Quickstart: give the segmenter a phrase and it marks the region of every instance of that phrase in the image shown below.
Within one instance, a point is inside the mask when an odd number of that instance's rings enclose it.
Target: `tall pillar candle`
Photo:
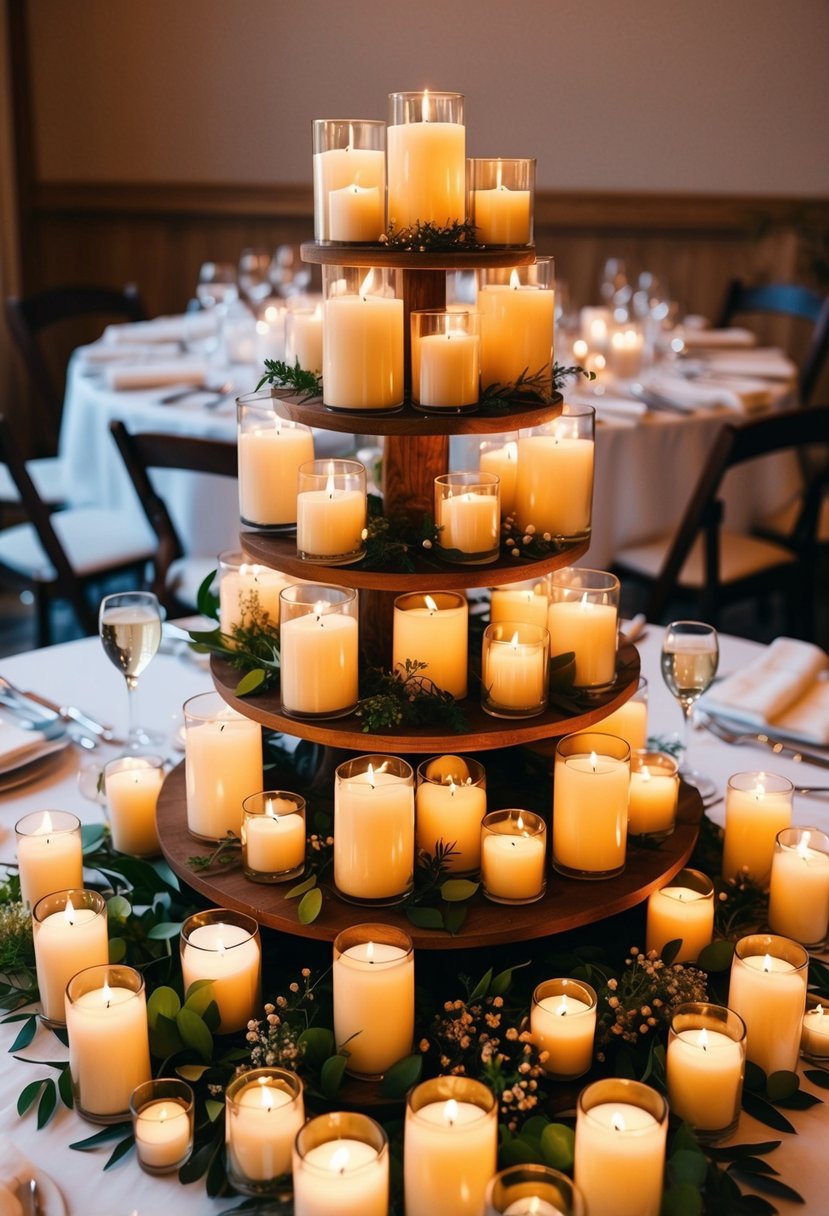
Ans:
[[[594,724],[596,730],[623,738],[629,745],[632,752],[645,749],[648,736],[648,683],[646,677],[640,677],[636,691],[626,702],[608,715]]]
[[[492,1091],[479,1082],[458,1076],[441,1076],[414,1086],[407,1098],[404,1135],[404,1187],[406,1216],[477,1216],[481,1213],[487,1184],[496,1171],[497,1141],[497,1102]]]
[[[275,1181],[290,1174],[294,1139],[305,1121],[304,1102],[302,1081],[295,1073],[283,1068],[259,1068],[247,1071],[233,1078],[225,1092],[225,1135],[229,1178],[235,1188],[246,1194],[259,1195],[271,1193]]]
[[[314,233],[316,241],[357,242],[377,242],[385,231],[385,123],[377,120],[353,119],[332,120],[318,119],[313,122]]]
[[[591,405],[569,405],[564,407],[561,415],[556,421],[531,430],[521,431],[518,438],[515,514],[520,527],[534,526],[538,534],[571,540],[583,539],[591,534],[595,438],[595,410]]]
[[[773,932],[792,939],[812,949],[819,948],[825,943],[829,926],[829,838],[825,832],[813,827],[792,827],[778,833],[772,863],[769,896],[768,922]]]
[[[303,584],[285,588],[281,598],[280,661],[280,688],[283,712],[289,716],[321,718],[343,716],[353,711],[358,699],[358,648],[357,593],[353,589],[323,584]]]
[[[113,848],[130,856],[145,857],[157,855],[161,852],[156,823],[156,811],[158,799],[165,778],[164,759],[159,756],[144,755],[120,757],[107,763],[104,770],[104,789],[107,803]]]
[[[416,843],[419,851],[437,857],[438,845],[451,846],[453,852],[444,860],[445,868],[452,873],[474,873],[479,869],[481,856],[481,824],[487,808],[484,767],[473,758],[449,755],[425,760],[417,769],[416,810]]]
[[[310,1119],[298,1132],[294,1145],[292,1166],[295,1216],[356,1216],[387,1216],[389,1204],[389,1162],[388,1139],[382,1127],[363,1113],[334,1111]]]
[[[732,879],[746,873],[762,885],[769,880],[776,835],[791,824],[793,785],[788,779],[769,772],[736,773],[729,778],[726,793],[722,872],[725,879]]]
[[[468,604],[465,596],[459,593],[434,591],[423,593],[408,593],[397,597],[394,602],[392,660],[392,670],[404,669],[407,659],[427,664],[421,674],[437,686],[459,700],[467,696],[468,652]]]
[[[618,607],[620,587],[618,579],[610,573],[576,568],[569,568],[553,573],[550,582],[550,602],[548,621],[553,656],[573,651],[575,655],[575,687],[597,691],[611,687],[615,681],[618,638]]]
[[[182,925],[180,947],[182,976],[185,992],[198,980],[210,981],[213,998],[219,1009],[219,1033],[226,1034],[243,1029],[256,1013],[261,999],[261,953],[257,921],[245,915],[228,909],[209,909],[189,917]]]
[[[430,223],[442,227],[466,219],[466,145],[463,115],[464,101],[462,94],[425,90],[421,93],[390,93],[390,116],[387,133],[388,212],[389,224],[395,229]]]
[[[503,440],[481,441],[480,446],[479,467],[481,471],[497,475],[500,480],[500,502],[502,517],[510,516],[514,513],[517,478],[518,445],[516,440]]]
[[[728,1004],[746,1023],[746,1056],[769,1076],[776,1071],[796,1069],[806,1000],[809,954],[800,944],[779,936],[757,934],[740,939],[736,944],[731,969]]]
[[[274,411],[272,397],[270,391],[241,396],[237,402],[237,425],[239,480],[239,502],[241,523],[249,526],[262,528],[291,526],[297,520],[296,507],[297,472],[300,466],[314,459],[314,442],[311,428],[295,422],[282,420]]]
[[[483,389],[495,384],[507,385],[516,383],[519,379],[540,377],[542,383],[551,384],[555,301],[554,284],[554,264],[552,258],[539,258],[533,265],[499,270],[483,270],[479,272],[478,310],[481,316],[481,381]]]
[[[547,628],[548,600],[546,581],[530,580],[492,588],[490,594],[490,623],[502,621],[515,621]]]
[[[663,1096],[642,1083],[620,1079],[609,1079],[595,1082],[583,1089],[578,1097],[574,1157],[574,1181],[582,1191],[590,1216],[658,1216],[661,1208],[669,1107]]]
[[[539,1052],[544,1070],[551,1076],[559,1080],[571,1080],[588,1072],[592,1065],[597,1012],[597,994],[588,983],[565,978],[545,981],[537,986],[533,994],[530,1017],[530,1027],[533,1041]]]
[[[334,1031],[336,1047],[348,1053],[347,1073],[360,1078],[376,1078],[383,1075],[393,1064],[410,1054],[413,1042],[415,989],[414,954],[411,939],[402,931],[384,924],[360,924],[341,931],[334,940],[332,969]]]
[[[336,769],[334,797],[334,880],[338,893],[349,902],[383,904],[400,902],[412,888],[414,868],[414,794],[412,769],[404,760],[392,756],[368,755],[347,760]]]
[[[667,943],[679,940],[681,945],[674,962],[696,962],[702,950],[712,941],[714,924],[714,885],[708,876],[697,870],[687,868],[681,870],[662,887],[652,892],[647,906],[646,952],[661,955]]]
[[[323,396],[325,405],[333,409],[368,411],[373,410],[397,410],[404,401],[404,301],[395,297],[391,270],[324,266],[323,281],[325,300],[323,310]]]
[[[624,740],[594,732],[570,734],[559,740],[556,750],[553,793],[553,865],[560,873],[577,878],[602,878],[623,871],[626,856],[629,783],[629,750]]]
[[[184,705],[185,729],[185,775],[188,831],[198,839],[213,840],[221,839],[231,832],[238,837],[241,829],[242,805],[245,798],[262,787],[262,737],[260,725],[235,711],[216,693],[206,693],[190,698]]]
[[[76,816],[67,812],[54,810],[27,814],[15,823],[18,868],[22,902],[32,907],[44,896],[56,891],[82,887],[82,848],[80,822]]]
[[[38,901],[33,910],[33,939],[38,985],[44,1022],[51,1026],[63,1026],[65,1022],[65,988],[72,976],[85,968],[108,963],[107,903],[98,892],[74,889],[50,893]]]
[[[323,318],[322,301],[309,308],[291,307],[288,311],[286,318],[286,363],[293,367],[298,363],[302,369],[320,374],[323,366]],[[313,451],[306,459],[313,458]]]
[[[668,1042],[666,1069],[669,1105],[673,1114],[691,1125],[697,1138],[705,1143],[727,1138],[736,1128],[740,1113],[745,1057],[745,1024],[738,1014],[722,1006],[693,1002],[677,1006],[672,1015]]]

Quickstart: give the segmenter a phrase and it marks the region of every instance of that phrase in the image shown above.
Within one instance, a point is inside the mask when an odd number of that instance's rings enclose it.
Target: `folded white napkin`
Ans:
[[[700,709],[741,721],[787,738],[826,745],[829,740],[829,657],[820,647],[795,639],[780,637],[750,664],[711,687],[698,701]]]
[[[173,358],[180,351],[178,344],[171,342],[148,343],[144,344],[137,343],[133,345],[120,343],[109,344],[104,342],[98,342],[80,349],[80,355],[84,363],[99,365],[142,359]]]
[[[3,712],[0,716],[0,769],[9,769],[17,763],[24,763],[29,756],[35,758],[47,738],[42,731],[25,729],[15,722],[11,713]]]
[[[756,346],[757,336],[749,330],[736,327],[720,329],[711,329],[695,327],[681,327],[680,332],[682,338],[687,349],[692,350],[712,348],[725,349],[743,349]]]
[[[208,337],[217,331],[217,317],[209,312],[159,317],[146,321],[122,323],[106,326],[103,337],[105,342],[110,343],[131,345],[161,342],[180,342]]]
[[[704,357],[708,372],[717,376],[748,376],[774,380],[792,381],[796,378],[798,369],[796,364],[777,348],[757,348],[753,350],[739,352],[713,351],[707,352]]]
[[[737,412],[744,412],[752,408],[758,408],[756,386],[746,395],[729,382],[712,379],[688,379],[681,376],[655,370],[642,376],[641,383],[644,388],[664,398],[678,409],[692,411],[725,408]],[[767,396],[759,404],[764,405],[768,403]]]
[[[147,364],[116,364],[105,367],[105,380],[110,389],[121,390],[160,387],[179,384],[183,386],[199,384],[203,382],[207,373],[207,366],[205,360],[189,358],[163,362],[159,361]]]

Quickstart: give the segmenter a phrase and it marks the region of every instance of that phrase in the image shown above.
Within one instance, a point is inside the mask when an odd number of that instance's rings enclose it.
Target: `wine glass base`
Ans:
[[[126,737],[124,750],[128,753],[138,753],[155,750],[164,745],[167,737],[164,733],[143,728],[139,728]]]
[[[715,797],[719,792],[718,787],[712,778],[697,770],[693,769],[680,769],[679,775],[684,782],[689,785],[695,787],[704,801]]]

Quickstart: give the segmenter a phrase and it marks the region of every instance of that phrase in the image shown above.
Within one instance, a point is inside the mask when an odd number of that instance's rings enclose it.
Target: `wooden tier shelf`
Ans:
[[[499,434],[538,426],[560,416],[564,397],[559,393],[552,394],[551,403],[529,405],[525,402],[506,402],[498,414],[463,413],[449,410],[424,414],[408,403],[394,413],[375,410],[353,410],[331,409],[325,406],[321,398],[304,399],[275,389],[272,393],[274,409],[282,418],[329,431],[413,438],[462,434]]]
[[[536,251],[534,246],[507,246],[449,250],[436,252],[403,251],[390,249],[384,245],[328,242],[306,242],[301,245],[301,259],[310,264],[364,267],[386,267],[396,269],[432,271],[480,268],[502,268],[536,263]]]

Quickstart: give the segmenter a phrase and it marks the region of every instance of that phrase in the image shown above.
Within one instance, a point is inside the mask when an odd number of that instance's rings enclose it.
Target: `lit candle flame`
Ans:
[[[765,796],[765,788],[764,784],[760,781],[758,781],[755,788],[755,798],[758,800]]]
[[[53,825],[50,814],[47,810],[46,812],[44,812],[36,834],[45,835],[50,835],[53,830]]]
[[[274,809],[274,802],[272,798],[268,797],[266,801],[265,812],[265,816],[272,819],[277,820],[278,818]]]
[[[762,970],[765,972],[772,972],[772,963],[771,956],[767,953],[764,958]]]
[[[611,1120],[611,1126],[613,1130],[620,1131],[626,1130],[626,1126],[623,1114],[618,1111],[613,1113]]]
[[[269,1078],[265,1077],[261,1077],[257,1079],[260,1086],[260,1105],[263,1110],[271,1111],[274,1107],[274,1098],[272,1090],[269,1084]]]
[[[588,612],[590,607],[589,602],[588,593],[585,591],[580,601],[579,600],[580,607],[583,612]]]
[[[594,750],[591,752],[590,761],[591,767],[593,772],[597,771],[598,761],[598,757]]]
[[[516,269],[513,269],[510,275],[509,286],[511,290],[518,290],[520,287],[520,278]]]
[[[161,1110],[159,1112],[159,1122],[163,1124],[168,1117],[168,1112],[166,1106],[162,1106]]]
[[[822,1018],[824,1014],[824,1010],[820,1002],[816,1007],[814,1011],[815,1014]]]
[[[71,900],[68,896],[64,910],[64,918],[67,924],[71,925],[75,925],[75,909]]]
[[[518,831],[523,833],[525,831],[525,827],[523,817],[519,812],[516,822],[516,827]]]
[[[457,1119],[458,1113],[458,1108],[456,1100],[450,1098],[447,1102],[444,1112],[444,1121],[449,1127],[453,1126]]]
[[[368,941],[366,948],[366,961],[371,964],[373,964],[375,960],[375,945],[373,941]]]
[[[507,462],[510,463],[517,461],[517,442],[508,442],[504,449]]]
[[[105,981],[101,991],[102,993],[102,1000],[106,1008],[110,1007],[112,997],[112,993],[108,983]]]
[[[333,1154],[330,1161],[330,1170],[335,1173],[344,1174],[349,1165],[350,1159],[349,1151],[345,1146],[341,1146]]]
[[[315,306],[311,318],[312,321],[321,321],[322,317],[322,305],[318,302]]]
[[[697,1044],[703,1051],[707,1051],[709,1044],[708,1036],[706,1028],[704,1027],[700,1029]]]
[[[352,150],[354,142],[353,124],[349,123],[348,132],[348,142],[345,150],[349,152]]]
[[[421,116],[423,122],[430,122],[430,100],[428,92],[428,89],[424,89],[421,109],[422,111]]]
[[[370,293],[373,285],[373,269],[370,269],[360,285],[359,294],[364,301]]]
[[[641,777],[644,782],[650,782],[651,778],[650,770],[647,765],[642,765],[640,772]]]
[[[811,834],[807,829],[803,834],[797,846],[796,851],[799,857],[804,863],[808,861],[809,845]]]
[[[518,631],[515,631],[512,637],[510,644],[512,646],[513,650],[517,652],[518,649],[519,637]]]
[[[557,1016],[567,1016],[566,997],[562,993],[560,1005],[556,1011]]]
[[[376,788],[376,781],[374,769],[370,762],[367,769],[367,780],[369,784],[372,788]]]
[[[503,188],[502,183],[502,163],[499,159],[497,166],[496,183],[496,189],[500,190]]]
[[[424,596],[425,603],[431,614],[438,611],[438,607],[434,599],[429,595]]]

